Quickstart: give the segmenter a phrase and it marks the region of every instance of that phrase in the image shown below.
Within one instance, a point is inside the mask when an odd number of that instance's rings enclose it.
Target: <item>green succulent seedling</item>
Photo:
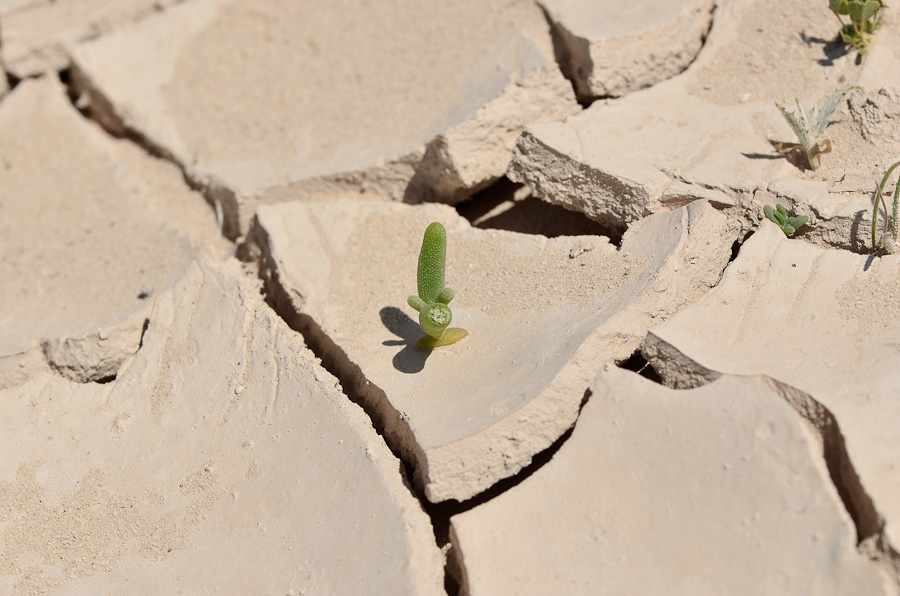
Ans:
[[[868,50],[867,46],[871,39],[871,35],[879,26],[882,18],[877,14],[881,9],[886,7],[881,0],[829,0],[830,8],[841,23],[840,37],[843,42],[856,48],[860,55],[865,55]],[[848,25],[841,16],[848,16],[851,21]]]
[[[788,216],[786,209],[782,204],[778,203],[775,209],[768,205],[764,206],[764,213],[766,218],[775,223],[782,229],[786,236],[791,236],[802,226],[806,224],[809,218],[805,215],[792,217]]]
[[[795,99],[798,110],[797,114],[788,110],[782,103],[775,102],[797,137],[800,143],[776,143],[776,150],[783,155],[791,154],[801,149],[804,151],[811,169],[816,170],[821,166],[820,155],[831,152],[831,141],[822,137],[832,115],[837,106],[847,93],[854,89],[863,89],[855,85],[847,85],[836,90],[833,94],[826,98],[821,108],[817,113],[815,108],[808,108],[799,99]]]
[[[419,323],[426,335],[416,341],[416,346],[421,349],[430,349],[455,343],[468,335],[468,331],[458,328],[449,328],[452,318],[452,312],[448,305],[455,295],[452,289],[445,287],[446,231],[443,225],[438,222],[433,222],[426,228],[419,256],[417,274],[417,295],[409,296],[407,303],[419,313]]]
[[[872,252],[882,249],[889,254],[896,254],[900,253],[900,241],[898,241],[898,235],[900,235],[900,229],[898,229],[898,210],[900,198],[900,177],[894,190],[893,202],[893,209],[891,219],[891,232],[887,231],[887,222],[885,226],[885,231],[880,238],[877,235],[877,221],[879,206],[883,195],[883,191],[890,176],[897,167],[900,166],[900,161],[890,166],[881,181],[877,189],[873,208],[872,227]]]

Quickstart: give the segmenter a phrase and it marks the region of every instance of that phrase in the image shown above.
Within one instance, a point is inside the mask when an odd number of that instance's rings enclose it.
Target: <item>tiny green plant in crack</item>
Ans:
[[[820,156],[831,151],[832,147],[830,140],[823,138],[824,133],[832,115],[837,106],[847,93],[854,89],[862,89],[855,85],[847,85],[838,89],[831,95],[826,98],[821,108],[817,113],[815,108],[808,108],[798,99],[794,99],[798,109],[798,114],[788,110],[783,103],[775,102],[800,142],[796,143],[777,143],[774,148],[783,155],[794,154],[800,150],[804,152],[811,169],[816,171],[821,165]]]
[[[856,48],[861,57],[868,52],[868,44],[871,40],[871,35],[879,26],[882,18],[877,14],[881,9],[886,7],[881,0],[829,0],[830,8],[840,22],[841,28],[839,33],[842,41]],[[851,23],[845,23],[842,16],[848,16]]]
[[[877,189],[873,208],[872,227],[872,250],[875,252],[880,249],[884,250],[887,254],[900,254],[900,241],[898,241],[898,234],[900,234],[900,229],[898,229],[898,212],[900,196],[900,177],[894,190],[892,215],[890,219],[891,232],[887,230],[887,221],[885,224],[885,230],[880,239],[877,234],[877,221],[879,208],[882,198],[884,189],[890,176],[900,163],[900,161],[891,165],[883,177]]]
[[[445,285],[446,241],[446,231],[443,225],[438,222],[433,222],[426,228],[419,256],[417,274],[417,295],[408,296],[408,304],[419,313],[419,322],[425,336],[417,340],[416,346],[421,349],[430,349],[455,343],[468,335],[467,331],[459,328],[448,328],[453,318],[449,303],[454,297],[454,291]]]
[[[780,227],[787,237],[794,234],[801,226],[805,225],[809,218],[805,215],[792,217],[788,215],[786,209],[782,204],[778,203],[774,209],[769,205],[764,206],[764,211],[765,217]]]

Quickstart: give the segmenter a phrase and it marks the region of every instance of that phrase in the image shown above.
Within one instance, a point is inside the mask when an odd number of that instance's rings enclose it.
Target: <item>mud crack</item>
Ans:
[[[170,152],[127,123],[125,118],[116,110],[112,103],[77,64],[72,63],[68,69],[60,72],[60,79],[67,88],[69,97],[76,109],[87,118],[95,122],[106,132],[116,138],[128,140],[153,157],[163,159],[173,164],[179,169],[186,184],[190,189],[199,192],[215,211],[219,226],[220,233],[233,242],[241,235],[237,208],[237,199],[234,192],[216,183],[197,176],[193,173]]]
[[[885,534],[885,521],[863,486],[850,458],[842,431],[834,414],[811,395],[795,387],[766,375],[736,375],[751,379],[779,395],[808,424],[822,449],[822,455],[832,482],[856,530],[858,551],[880,564],[896,581],[900,582],[900,555],[889,542]],[[660,384],[676,389],[693,389],[710,383],[724,374],[700,365],[668,343],[648,334],[641,346],[642,359],[650,365],[658,376]]]

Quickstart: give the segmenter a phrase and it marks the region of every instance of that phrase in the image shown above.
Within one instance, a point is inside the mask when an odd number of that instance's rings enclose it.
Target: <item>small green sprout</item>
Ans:
[[[766,218],[778,225],[787,236],[793,235],[801,226],[805,225],[809,218],[805,215],[801,216],[789,217],[785,208],[782,204],[778,203],[775,209],[768,205],[764,206],[764,213]]]
[[[871,34],[880,26],[881,18],[878,14],[879,10],[886,7],[881,0],[829,0],[830,8],[841,23],[840,37],[842,41],[855,47],[861,56],[867,53],[867,46],[871,39]],[[841,16],[846,14],[850,19],[850,24],[845,23]]]
[[[787,110],[783,103],[775,102],[797,137],[800,143],[776,143],[776,150],[783,155],[791,154],[801,149],[805,152],[810,167],[813,171],[820,167],[820,155],[831,152],[831,140],[821,138],[834,111],[844,96],[852,90],[862,88],[855,85],[847,85],[836,90],[833,94],[826,98],[822,107],[816,115],[816,108],[807,108],[799,99],[795,99],[799,114]]]
[[[900,241],[897,240],[900,233],[898,226],[898,200],[900,200],[900,177],[896,185],[893,198],[893,211],[890,219],[891,225],[891,231],[887,232],[887,224],[885,227],[885,231],[879,239],[877,236],[877,220],[879,207],[883,194],[883,190],[890,176],[900,163],[899,161],[890,166],[877,189],[873,208],[872,229],[872,252],[882,249],[889,254],[896,254],[900,253]]]
[[[419,313],[419,323],[426,335],[415,342],[419,349],[430,349],[455,343],[468,335],[467,331],[459,328],[448,328],[452,318],[452,313],[448,305],[455,295],[452,289],[445,286],[446,231],[443,225],[434,221],[426,229],[418,260],[417,281],[418,295],[409,296],[407,303]]]

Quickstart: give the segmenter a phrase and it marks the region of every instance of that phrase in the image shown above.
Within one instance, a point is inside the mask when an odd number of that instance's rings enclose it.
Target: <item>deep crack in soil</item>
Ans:
[[[240,238],[240,230],[236,205],[237,201],[232,191],[220,185],[200,179],[192,175],[188,168],[163,147],[152,141],[139,131],[128,125],[115,109],[110,101],[75,63],[58,74],[68,92],[69,98],[73,105],[82,115],[98,124],[102,129],[113,137],[131,141],[151,156],[169,161],[179,169],[186,184],[190,189],[199,192],[213,209],[216,214],[221,234],[233,242]]]

